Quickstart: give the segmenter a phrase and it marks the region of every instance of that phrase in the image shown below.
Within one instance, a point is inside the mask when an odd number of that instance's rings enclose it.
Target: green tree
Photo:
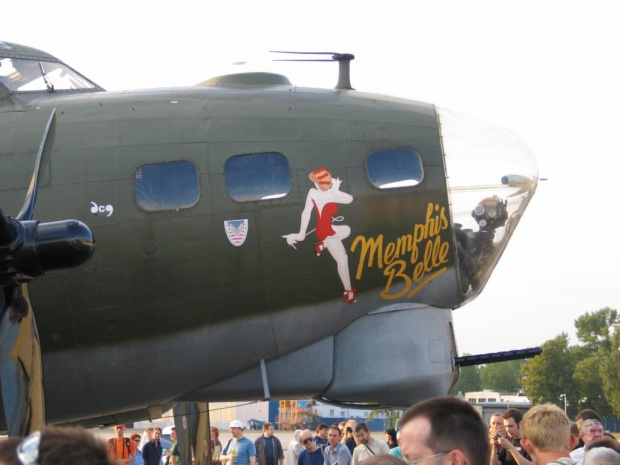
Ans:
[[[399,409],[377,409],[371,411],[366,421],[369,422],[381,416],[386,416],[388,420],[387,424],[386,429],[391,428],[395,428],[396,423],[403,413],[403,410]]]
[[[588,312],[581,316],[575,320],[575,325],[577,332],[577,336],[586,346],[592,353],[596,353],[601,349],[608,352],[611,348],[611,338],[614,326],[620,324],[617,310],[606,307],[594,312]]]
[[[617,310],[606,307],[593,312],[588,312],[575,320],[575,326],[580,344],[569,348],[567,335],[563,333],[542,345],[543,353],[525,364],[523,369],[524,379],[523,389],[533,403],[552,402],[562,406],[562,395],[566,394],[568,401],[568,414],[573,415],[584,408],[593,408],[603,415],[613,414],[620,415],[620,347],[620,317]]]
[[[523,387],[525,394],[529,397],[533,404],[553,403],[563,408],[562,396],[566,394],[568,401],[568,408],[567,413],[574,416],[577,411],[578,390],[573,377],[575,370],[574,354],[568,343],[568,336],[565,332],[555,338],[546,342],[542,346],[542,354],[531,359],[523,365]]]
[[[490,389],[504,393],[512,393],[516,392],[520,389],[521,381],[521,374],[520,370],[521,360],[512,360],[503,362],[488,364],[482,367],[480,371],[480,378],[483,389]]]
[[[481,391],[480,370],[480,366],[468,366],[460,368],[460,375],[458,380],[450,391],[450,395],[458,395],[459,391],[463,393],[468,392]]]
[[[604,415],[609,414],[613,410],[616,415],[620,415],[620,397],[618,393],[620,365],[620,357],[618,353],[620,349],[620,319],[617,310],[606,307],[593,312],[588,312],[578,318],[575,322],[578,338],[583,344],[581,351],[585,356],[576,364],[575,378],[580,388],[580,408],[592,408]]]
[[[575,367],[575,371],[573,376],[579,393],[578,410],[589,409],[594,409],[600,414],[604,416],[611,414],[611,408],[606,398],[603,388],[603,383],[600,374],[600,368],[601,364],[598,356],[594,355],[579,360],[578,355]]]
[[[611,346],[608,355],[601,360],[599,371],[602,381],[602,387],[607,401],[610,405],[615,415],[620,417],[620,331],[620,327],[616,324],[614,333],[610,340]]]

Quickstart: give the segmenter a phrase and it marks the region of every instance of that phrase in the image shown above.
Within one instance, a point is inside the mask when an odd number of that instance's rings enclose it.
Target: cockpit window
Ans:
[[[371,182],[374,186],[383,189],[389,189],[413,186],[418,185],[423,178],[423,168],[419,154],[415,151],[409,148],[398,148],[373,152],[368,155],[366,161],[368,175]]]
[[[192,163],[187,161],[177,161],[164,163],[143,165],[135,171],[135,190],[137,203],[143,210],[151,212],[176,210],[190,208],[198,202],[199,196],[199,190],[198,171]]]
[[[49,92],[65,90],[89,90],[97,88],[94,84],[65,65],[57,62],[38,60],[4,57],[0,57],[0,82],[11,91],[16,92],[26,92],[47,91]]]
[[[276,152],[261,153],[231,156],[225,163],[225,171],[226,185],[229,195],[235,200],[241,202],[276,199],[286,196],[291,188],[291,178],[288,160],[282,153]]]

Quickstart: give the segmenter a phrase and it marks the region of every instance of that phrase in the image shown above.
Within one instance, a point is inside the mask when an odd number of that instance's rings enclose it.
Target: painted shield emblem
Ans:
[[[245,241],[247,236],[248,228],[248,219],[241,219],[239,220],[228,220],[224,221],[224,225],[227,236],[230,242],[235,246],[241,246]]]

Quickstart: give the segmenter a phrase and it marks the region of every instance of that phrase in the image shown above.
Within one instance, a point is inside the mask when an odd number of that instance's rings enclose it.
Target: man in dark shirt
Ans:
[[[257,459],[258,465],[283,465],[283,460],[284,458],[283,451],[280,440],[274,436],[275,429],[273,423],[266,422],[263,427],[263,435],[256,439],[255,444],[257,455]]]
[[[313,441],[312,434],[309,430],[304,430],[300,435],[300,442],[304,450],[300,454],[298,460],[298,465],[324,465],[324,460],[323,453],[320,447]]]
[[[532,465],[529,454],[520,446],[521,434],[520,427],[523,416],[519,410],[515,409],[509,409],[503,414],[504,424],[504,428],[508,437],[501,437],[497,439],[498,448],[497,453],[491,455],[491,465]]]
[[[160,440],[161,439],[162,431],[160,427],[155,427],[153,433],[153,439],[145,444],[142,450],[143,458],[145,465],[159,465],[162,454],[162,448]]]
[[[314,438],[314,442],[321,447],[326,446],[327,446],[328,442],[327,438],[328,430],[328,425],[324,423],[321,423],[317,426],[316,431],[316,435]]]
[[[352,455],[357,444],[354,438],[353,431],[358,423],[354,420],[350,419],[345,423],[345,427],[341,441],[342,443],[346,445]]]

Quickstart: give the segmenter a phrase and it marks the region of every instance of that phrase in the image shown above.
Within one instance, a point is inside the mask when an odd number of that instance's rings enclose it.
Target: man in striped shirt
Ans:
[[[220,458],[222,462],[228,462],[228,465],[256,465],[256,449],[254,443],[243,435],[244,428],[242,422],[238,420],[234,420],[230,425],[229,430],[232,437],[228,442],[224,448],[223,453]]]

